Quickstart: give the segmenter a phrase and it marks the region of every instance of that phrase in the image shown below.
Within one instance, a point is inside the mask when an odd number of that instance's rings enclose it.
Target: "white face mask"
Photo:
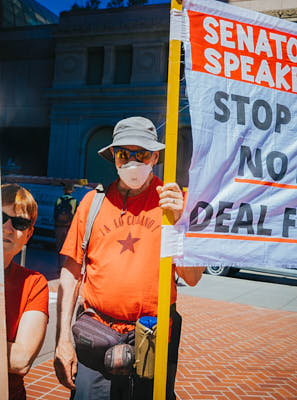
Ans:
[[[117,169],[118,174],[121,179],[129,188],[134,189],[138,189],[144,184],[152,170],[152,164],[146,164],[135,161],[131,161],[126,164],[122,165],[121,167]]]

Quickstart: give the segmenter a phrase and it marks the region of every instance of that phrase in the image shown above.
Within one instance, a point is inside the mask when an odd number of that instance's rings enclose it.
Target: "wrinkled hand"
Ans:
[[[54,365],[57,377],[60,383],[67,388],[72,390],[76,388],[74,382],[77,371],[77,359],[75,351],[73,346],[71,342],[67,341],[68,342],[60,342],[57,347],[55,354]]]
[[[174,223],[178,221],[182,214],[183,209],[184,205],[184,201],[182,192],[177,183],[169,183],[163,186],[158,186],[156,189],[159,195],[160,200],[158,205],[164,210],[168,210],[172,211],[174,219]]]

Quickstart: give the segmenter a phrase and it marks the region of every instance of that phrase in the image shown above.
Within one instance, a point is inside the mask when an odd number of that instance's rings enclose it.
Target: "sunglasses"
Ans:
[[[13,228],[20,231],[24,231],[28,228],[29,228],[31,224],[31,220],[21,217],[14,217],[10,216],[3,212],[2,213],[2,223],[4,224],[10,219],[12,223]]]
[[[129,161],[133,155],[137,161],[142,162],[149,160],[151,158],[153,151],[146,150],[142,150],[132,151],[124,148],[118,147],[114,147],[114,153],[117,158],[124,161]]]

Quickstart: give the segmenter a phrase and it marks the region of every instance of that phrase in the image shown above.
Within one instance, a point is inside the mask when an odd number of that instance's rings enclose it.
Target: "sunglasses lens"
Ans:
[[[2,223],[4,224],[8,221],[9,217],[6,213],[2,212]]]
[[[30,226],[31,222],[30,220],[25,218],[19,217],[11,217],[5,213],[3,211],[2,214],[2,220],[4,225],[10,218],[14,229],[22,231],[26,230]]]
[[[137,161],[142,162],[150,159],[152,154],[152,152],[148,150],[132,151],[129,150],[124,148],[116,148],[114,149],[116,157],[121,160],[128,161],[133,155]]]
[[[30,220],[20,217],[16,217],[12,218],[12,223],[13,227],[17,230],[23,231],[27,229],[30,225]]]
[[[130,156],[130,152],[129,150],[118,148],[120,149],[116,149],[115,153],[117,157],[118,158],[122,160],[128,160]]]
[[[144,150],[146,151],[141,151],[136,153],[136,159],[141,162],[145,161],[151,158],[151,152],[148,150]]]

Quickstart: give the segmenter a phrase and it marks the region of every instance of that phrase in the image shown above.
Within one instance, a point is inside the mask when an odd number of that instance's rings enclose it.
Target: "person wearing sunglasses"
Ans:
[[[23,376],[27,374],[33,362],[40,350],[44,340],[48,319],[48,283],[42,274],[17,265],[13,260],[33,234],[33,227],[37,217],[37,205],[31,194],[24,188],[16,184],[1,185],[2,209],[2,224],[3,246],[5,301],[8,357],[9,395],[9,400],[26,400],[26,394],[23,380]]]
[[[143,316],[157,316],[162,210],[169,210],[172,214],[175,222],[181,217],[184,203],[182,191],[176,183],[164,184],[153,172],[153,168],[159,161],[166,146],[159,142],[155,126],[150,120],[142,117],[131,117],[118,122],[113,130],[113,142],[97,152],[108,161],[113,162],[120,177],[108,187],[99,212],[95,218],[88,246],[86,272],[83,288],[84,307],[96,310],[95,319],[108,326],[112,317],[112,328],[121,334],[134,330],[136,320]],[[68,257],[62,269],[58,294],[58,309],[57,344],[54,362],[57,376],[61,383],[72,390],[71,400],[151,400],[153,396],[153,380],[133,376],[133,386],[128,376],[121,377],[113,376],[109,381],[102,370],[89,368],[79,355],[75,353],[71,340],[71,320],[80,285],[83,254],[81,246],[87,218],[95,191],[86,194],[78,208],[61,252]],[[174,388],[181,324],[181,318],[175,308],[176,294],[175,267],[173,265],[171,287],[171,310],[172,332],[168,351],[167,400],[175,400]],[[200,277],[201,273],[195,277],[196,284]]]

